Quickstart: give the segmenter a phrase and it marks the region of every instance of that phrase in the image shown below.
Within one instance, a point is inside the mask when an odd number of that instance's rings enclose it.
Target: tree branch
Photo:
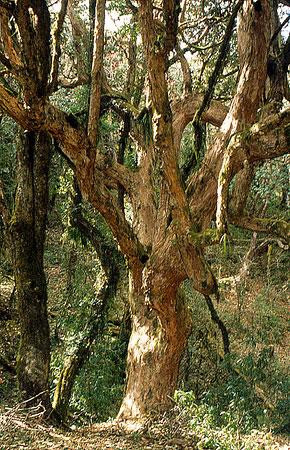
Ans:
[[[212,321],[216,323],[221,333],[223,342],[224,354],[225,355],[229,353],[230,353],[230,345],[228,332],[226,327],[224,323],[220,318],[217,312],[211,299],[209,295],[204,295],[204,297],[211,315],[211,317]]]
[[[13,71],[15,75],[17,74],[22,65],[21,59],[16,50],[14,45],[9,26],[10,15],[6,9],[0,9],[0,18],[1,36],[1,40],[4,51],[3,55],[1,51],[1,61],[9,70]]]
[[[23,83],[25,100],[28,105],[32,104],[35,98],[45,97],[47,90],[47,83],[50,70],[50,15],[47,4],[45,0],[40,0],[36,2],[32,0],[18,0],[16,7],[16,12],[15,17],[20,36],[21,52],[25,68],[26,76],[25,83]]]
[[[289,244],[290,242],[290,223],[284,220],[275,218],[254,218],[247,216],[233,216],[229,215],[229,222],[238,227],[250,230],[250,231],[267,233],[281,238]]]
[[[190,95],[192,92],[192,80],[190,68],[189,64],[185,56],[185,52],[181,50],[181,49],[178,43],[177,42],[176,47],[177,56],[180,62],[183,75],[184,95]]]
[[[0,84],[0,109],[4,112],[11,117],[25,129],[29,126],[29,120],[27,112],[24,108],[20,101],[10,93]]]
[[[88,31],[84,22],[76,13],[75,9],[74,0],[68,0],[67,11],[68,16],[71,24],[72,29],[73,43],[76,55],[77,67],[77,79],[80,80],[89,79],[87,66],[87,62],[88,58],[85,50],[87,45],[89,45],[89,35]]]
[[[289,151],[290,135],[290,106],[280,113],[271,115],[261,122],[254,124],[251,128],[240,133],[233,137],[233,143],[229,145],[224,155],[222,164],[218,180],[216,221],[218,230],[220,234],[227,233],[227,216],[229,189],[229,185],[233,177],[242,167],[245,160],[250,163],[279,156]]]
[[[203,113],[208,107],[212,98],[214,93],[214,89],[218,80],[219,75],[222,73],[228,51],[230,41],[232,37],[232,34],[238,12],[244,0],[239,0],[234,7],[232,13],[228,22],[224,36],[219,52],[218,57],[214,69],[209,78],[208,82],[208,86],[200,106],[196,113],[193,124],[195,131],[195,141],[196,153],[199,154],[201,150],[202,141],[202,137],[203,131],[200,125],[200,121]]]
[[[103,60],[104,38],[105,14],[105,10],[106,0],[97,0],[96,7],[96,12],[94,34],[93,57],[91,72],[91,79],[90,100],[88,118],[88,136],[92,145],[96,145],[98,137],[98,131],[100,110],[101,94],[102,76]]]
[[[165,35],[164,50],[166,54],[167,54],[175,48],[177,38],[178,26],[178,21],[181,10],[180,4],[180,0],[163,0],[163,10],[165,26]]]
[[[172,104],[173,120],[173,127],[175,147],[179,148],[183,132],[186,127],[193,119],[196,112],[200,106],[203,100],[203,94],[193,93],[192,95],[188,95],[183,99],[176,102]],[[212,100],[209,105],[206,111],[202,115],[202,121],[210,123],[215,126],[220,127],[225,119],[228,109],[221,101]]]
[[[57,87],[57,83],[59,70],[59,66],[61,53],[61,44],[60,40],[64,22],[67,10],[68,0],[61,0],[61,7],[57,19],[54,30],[52,34],[52,41],[53,45],[52,54],[52,59],[50,76],[50,80],[48,90],[49,92],[53,92]]]

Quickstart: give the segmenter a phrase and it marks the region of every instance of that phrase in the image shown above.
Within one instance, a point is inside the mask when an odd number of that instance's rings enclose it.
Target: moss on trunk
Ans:
[[[50,348],[49,327],[47,315],[47,292],[46,279],[43,264],[43,257],[48,199],[48,172],[50,156],[50,138],[43,133],[37,135],[31,132],[21,132],[17,151],[18,169],[17,187],[14,212],[10,224],[10,230],[12,246],[12,254],[14,273],[17,292],[17,304],[20,321],[20,342],[17,360],[17,376],[22,398],[26,400],[34,398],[28,405],[41,402],[48,415],[51,411],[48,382],[50,358]]]

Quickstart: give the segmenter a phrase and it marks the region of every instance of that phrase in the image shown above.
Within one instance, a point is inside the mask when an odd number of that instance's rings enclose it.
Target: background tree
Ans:
[[[25,401],[32,398],[32,404],[41,402],[46,411],[46,415],[50,414],[52,410],[48,385],[50,362],[50,339],[47,312],[47,294],[46,279],[43,264],[43,259],[48,201],[48,179],[49,163],[51,155],[51,137],[43,133],[21,132],[17,153],[17,188],[15,200],[15,205],[9,231],[12,250],[13,269],[17,294],[17,308],[20,320],[20,330],[21,336],[17,359],[17,376],[20,390]]]

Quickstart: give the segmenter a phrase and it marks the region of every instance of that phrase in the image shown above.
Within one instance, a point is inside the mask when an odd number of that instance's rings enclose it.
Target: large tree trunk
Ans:
[[[37,135],[32,132],[21,132],[17,155],[18,159],[18,182],[15,201],[15,208],[11,223],[12,250],[14,271],[17,294],[17,304],[20,321],[20,342],[17,360],[17,375],[22,398],[26,400],[36,397],[29,405],[41,402],[48,415],[51,411],[48,382],[50,359],[50,346],[49,325],[47,315],[47,292],[46,279],[43,264],[43,257],[48,199],[48,171],[50,155],[50,138],[44,132]]]
[[[191,328],[191,320],[183,299],[171,286],[161,295],[166,302],[167,314],[165,321],[162,311],[153,310],[140,290],[134,287],[134,283],[130,283],[130,298],[132,330],[128,348],[126,393],[121,406],[118,417],[120,419],[138,419],[155,412],[159,413],[167,409],[172,403],[172,399],[177,382],[179,367]],[[151,298],[151,302],[159,303],[160,299]]]

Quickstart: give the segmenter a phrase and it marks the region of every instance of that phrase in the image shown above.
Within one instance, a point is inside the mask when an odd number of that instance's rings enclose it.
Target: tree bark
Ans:
[[[104,327],[104,317],[103,317],[107,310],[109,301],[114,293],[116,287],[111,279],[105,282],[96,300],[93,313],[83,333],[83,337],[78,344],[76,351],[70,356],[65,361],[59,377],[54,396],[53,403],[53,407],[59,417],[64,421],[66,418],[75,380],[78,375],[91,354],[92,345],[101,334]]]
[[[81,233],[90,241],[96,252],[105,274],[106,279],[92,305],[92,313],[83,331],[83,335],[78,344],[76,349],[73,354],[68,357],[64,363],[56,388],[53,401],[53,407],[59,417],[64,421],[66,418],[75,380],[77,376],[90,356],[93,344],[101,335],[105,325],[105,319],[110,303],[116,295],[120,278],[126,271],[124,265],[124,261],[114,242],[109,240],[108,236],[104,232],[101,225],[92,226],[82,215],[81,210],[81,197],[76,184],[76,194],[74,200],[74,206],[72,214],[72,221]]]
[[[168,308],[166,319],[166,324],[161,322],[160,314],[151,308],[143,293],[134,287],[134,283],[131,279],[129,294],[130,298],[132,330],[128,348],[126,393],[118,415],[118,419],[137,419],[153,413],[159,413],[170,407],[177,381],[181,359],[184,351],[191,328],[191,320],[183,299],[180,295],[176,300],[176,293],[169,288],[163,295],[166,300]]]
[[[13,265],[17,294],[17,305],[20,321],[20,342],[17,360],[17,377],[22,397],[26,400],[35,397],[31,403],[42,403],[46,410],[46,415],[50,415],[51,407],[48,382],[50,359],[50,344],[49,325],[47,315],[47,292],[46,279],[43,264],[43,258],[48,199],[48,175],[50,155],[50,137],[44,133],[21,132],[17,153],[18,161],[18,182],[15,200],[15,207],[10,226]]]

